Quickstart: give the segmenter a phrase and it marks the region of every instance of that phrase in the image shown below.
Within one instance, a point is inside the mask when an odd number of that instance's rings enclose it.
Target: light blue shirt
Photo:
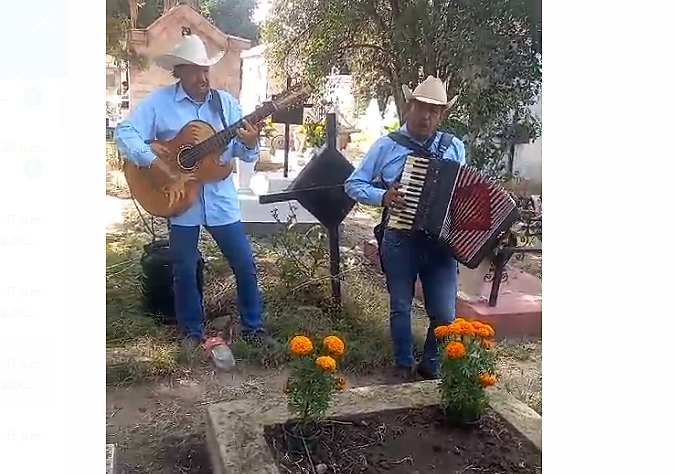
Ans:
[[[220,116],[212,103],[213,97],[210,91],[204,103],[198,103],[191,99],[178,82],[154,91],[139,104],[124,121],[116,127],[115,136],[116,144],[126,159],[142,167],[148,167],[156,157],[147,142],[153,140],[171,140],[188,122],[199,119],[208,123],[217,131],[224,129]],[[230,224],[240,220],[240,212],[238,196],[231,173],[227,178],[221,181],[204,184],[200,198],[184,213],[170,219],[170,224],[182,226],[196,226],[200,225],[217,226]],[[235,137],[221,156],[221,162],[225,163],[237,157],[246,162],[253,162],[258,158],[259,146],[249,149]],[[233,96],[224,91],[217,91],[220,95],[226,121],[229,126],[242,118],[241,108]]]
[[[387,136],[383,136],[376,141],[364,156],[361,162],[344,184],[346,193],[354,200],[363,204],[374,206],[382,206],[382,201],[386,190],[375,185],[376,181],[384,182],[388,189],[401,174],[407,157],[412,153],[409,149],[400,145]],[[443,155],[443,159],[456,161],[463,165],[466,161],[464,143],[455,136]],[[441,137],[441,132],[436,132],[430,149],[437,152]],[[399,131],[408,136],[407,128],[405,124]]]

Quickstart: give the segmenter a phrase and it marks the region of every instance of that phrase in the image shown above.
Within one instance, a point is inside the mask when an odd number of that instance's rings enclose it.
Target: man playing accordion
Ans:
[[[409,106],[404,124],[398,131],[378,139],[365,155],[362,161],[345,183],[345,189],[348,195],[359,203],[384,207],[382,222],[375,230],[379,246],[380,259],[385,276],[390,297],[390,328],[394,349],[394,360],[397,376],[410,381],[417,375],[425,379],[438,378],[438,348],[433,332],[434,327],[451,322],[455,317],[455,306],[457,287],[457,263],[446,248],[436,240],[419,233],[414,233],[386,227],[389,210],[406,206],[400,183],[406,158],[421,146],[433,155],[434,159],[454,160],[463,165],[465,161],[465,147],[461,140],[447,133],[437,131],[438,126],[456,99],[448,101],[444,84],[440,79],[430,76],[413,91],[403,85],[403,92]],[[412,348],[411,312],[415,284],[418,275],[422,284],[426,310],[430,323],[421,360],[416,365]]]

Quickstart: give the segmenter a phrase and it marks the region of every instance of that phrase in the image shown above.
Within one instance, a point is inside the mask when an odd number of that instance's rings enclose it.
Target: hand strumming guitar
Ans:
[[[187,183],[195,180],[196,179],[193,174],[181,174],[174,178],[165,188],[165,192],[168,194],[169,202],[169,208],[173,207],[174,203],[185,196]]]
[[[382,205],[387,208],[403,208],[405,205],[404,197],[404,193],[398,189],[401,187],[401,183],[394,183],[386,192],[383,197]]]
[[[175,174],[174,172],[166,163],[159,159],[152,160],[151,166],[160,170],[168,179],[168,183],[163,190],[168,195],[169,201],[169,208],[171,208],[176,201],[184,197],[186,189],[186,184],[191,181],[195,180],[194,174]]]

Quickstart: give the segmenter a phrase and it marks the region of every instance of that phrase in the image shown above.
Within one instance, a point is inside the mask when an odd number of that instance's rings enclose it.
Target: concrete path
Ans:
[[[106,234],[116,234],[122,232],[124,229],[124,216],[128,209],[134,209],[134,203],[129,199],[122,199],[110,196],[106,196]]]

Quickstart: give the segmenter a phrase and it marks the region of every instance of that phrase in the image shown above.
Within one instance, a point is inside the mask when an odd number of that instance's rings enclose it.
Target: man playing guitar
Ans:
[[[173,267],[176,316],[184,337],[182,345],[183,355],[192,356],[204,339],[203,308],[197,280],[198,242],[202,225],[210,233],[230,265],[236,278],[239,309],[243,336],[249,342],[258,341],[263,332],[262,297],[258,284],[256,267],[250,246],[241,222],[238,197],[231,173],[225,180],[205,183],[200,198],[184,212],[170,219],[169,241]],[[211,89],[209,79],[210,67],[222,59],[223,51],[209,58],[203,41],[199,37],[188,32],[179,41],[172,52],[154,59],[159,66],[171,71],[178,82],[154,91],[140,103],[116,129],[115,137],[117,145],[127,159],[140,167],[155,167],[170,179],[166,191],[172,201],[181,196],[187,183],[191,178],[189,174],[175,175],[171,168],[154,154],[148,143],[152,140],[165,140],[171,138],[187,123],[196,119],[205,121],[218,130],[243,118],[241,109],[235,98],[226,92]],[[255,162],[259,152],[259,128],[245,121],[235,138],[221,156],[222,163],[238,158],[246,162]]]

